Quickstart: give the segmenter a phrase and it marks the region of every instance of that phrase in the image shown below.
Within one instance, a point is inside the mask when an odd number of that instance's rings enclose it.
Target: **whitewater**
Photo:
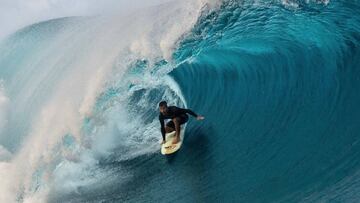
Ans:
[[[255,1],[175,0],[150,6],[145,6],[128,13],[122,12],[88,16],[68,16],[33,23],[17,30],[0,41],[0,202],[258,202],[358,202],[360,198],[360,127],[358,122],[360,113],[358,88],[360,84],[360,7],[358,1],[319,1],[311,0]],[[165,99],[169,104],[191,109],[207,118],[200,123],[191,117],[186,127],[183,146],[177,154],[168,158],[160,154],[161,139],[158,103]]]

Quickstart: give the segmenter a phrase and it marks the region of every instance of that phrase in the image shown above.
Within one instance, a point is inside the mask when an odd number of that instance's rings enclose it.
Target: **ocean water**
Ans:
[[[360,202],[360,93],[360,1],[333,1],[297,0],[269,1],[258,0],[230,1],[199,1],[173,1],[143,9],[128,15],[103,15],[91,17],[66,17],[33,24],[19,30],[0,42],[0,202]],[[176,154],[166,157],[160,154],[161,136],[157,104],[165,99],[169,104],[189,108],[206,118],[201,122],[191,117],[187,125],[182,148]]]

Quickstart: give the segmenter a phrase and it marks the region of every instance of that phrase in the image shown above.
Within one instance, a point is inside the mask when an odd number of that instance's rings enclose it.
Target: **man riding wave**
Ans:
[[[198,120],[202,120],[205,118],[202,116],[198,115],[191,110],[189,109],[185,109],[174,106],[167,106],[167,102],[162,100],[159,104],[159,111],[160,109],[159,119],[161,126],[161,131],[163,140],[161,144],[165,144],[165,134],[171,132],[176,131],[175,135],[175,139],[173,140],[172,144],[177,144],[180,140],[180,126],[188,121],[189,117],[188,117],[187,113],[193,116]],[[167,119],[171,119],[171,121],[167,122],[166,126],[165,127],[164,120]]]

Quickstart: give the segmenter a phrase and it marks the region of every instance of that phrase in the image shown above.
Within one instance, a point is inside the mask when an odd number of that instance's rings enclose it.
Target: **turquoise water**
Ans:
[[[161,58],[130,58],[124,74],[117,76],[117,63],[113,62],[114,71],[96,97],[92,114],[82,117],[79,140],[91,139],[93,143],[91,148],[82,150],[77,146],[75,133],[59,133],[61,138],[55,151],[62,145],[72,156],[64,161],[63,156],[56,153],[53,160],[40,165],[47,166],[54,179],[37,185],[52,185],[46,201],[53,202],[287,202],[358,202],[360,198],[360,152],[359,133],[360,97],[358,88],[360,84],[360,8],[358,1],[290,1],[257,1],[229,2],[223,2],[219,9],[204,10],[191,30],[181,37],[174,52],[172,61]],[[8,125],[0,134],[0,143],[14,154],[21,150],[21,143],[26,142],[36,113],[46,105],[45,99],[56,92],[57,79],[65,77],[79,58],[93,56],[84,50],[93,47],[85,42],[92,39],[85,34],[75,34],[92,24],[92,19],[65,18],[34,25],[12,36],[0,48],[2,55],[0,59],[0,75],[10,101]],[[183,146],[175,156],[165,157],[160,154],[158,141],[161,137],[157,115],[157,103],[165,98],[169,103],[187,107],[204,116],[204,121],[190,120],[186,128]],[[34,69],[25,71],[22,64],[37,61],[45,65],[49,59],[49,74],[43,77]],[[59,35],[66,40],[72,39],[72,35],[85,41],[75,48],[67,48],[56,40]],[[50,54],[59,47],[74,54],[58,59]],[[20,201],[31,192],[19,190],[17,195]],[[26,86],[30,84],[32,95],[26,96]],[[63,103],[55,103],[59,109],[63,108]],[[60,32],[73,33],[64,37]],[[8,53],[9,45],[14,52]],[[125,52],[119,51],[117,57]],[[84,68],[84,72],[93,70]]]
[[[196,57],[190,62],[185,63],[171,73],[179,83],[189,106],[207,115],[207,121],[202,125],[192,122],[183,150],[185,161],[198,163],[200,178],[191,173],[192,180],[198,183],[197,189],[205,200],[215,200],[253,202],[277,202],[318,201],[355,202],[359,200],[357,183],[359,166],[359,129],[358,120],[360,99],[357,88],[360,82],[359,71],[360,54],[359,7],[356,3],[337,1],[324,6],[318,5],[306,5],[294,10],[271,4],[262,6],[244,5],[239,8],[231,6],[224,8],[224,12],[211,19],[215,22],[207,31],[208,25],[199,25],[199,34],[205,32],[206,39],[199,42],[185,42],[178,52],[180,57],[195,46]],[[206,188],[201,184],[206,180]],[[183,167],[191,171],[191,167]]]

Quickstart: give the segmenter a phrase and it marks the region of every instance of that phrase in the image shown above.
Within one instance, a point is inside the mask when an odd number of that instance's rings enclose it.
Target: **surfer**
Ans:
[[[165,134],[171,132],[176,131],[175,135],[175,139],[174,139],[172,144],[177,144],[180,140],[180,126],[188,121],[188,117],[187,113],[193,116],[198,120],[203,120],[204,118],[205,117],[195,114],[192,110],[188,109],[185,109],[174,106],[167,106],[167,102],[162,100],[159,104],[159,111],[160,109],[159,119],[161,126],[161,131],[163,140],[161,144],[165,144]],[[166,126],[165,127],[164,120],[165,119],[171,119],[171,121],[167,122]]]

